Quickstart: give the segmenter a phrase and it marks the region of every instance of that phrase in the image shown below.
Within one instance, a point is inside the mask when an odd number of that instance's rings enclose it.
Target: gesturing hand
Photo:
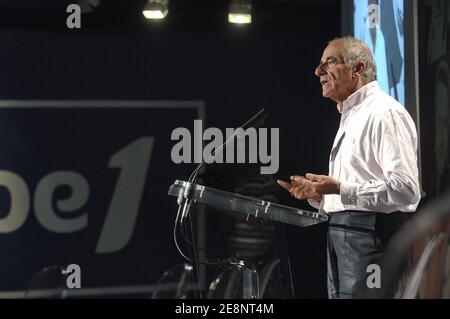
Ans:
[[[315,188],[314,188],[317,193],[322,195],[329,194],[340,194],[340,182],[334,178],[330,176],[324,175],[317,175],[309,173],[307,175],[306,173],[306,178],[312,182],[314,184]]]
[[[285,181],[279,180],[276,182],[283,188],[290,192],[291,196],[301,200],[306,199],[312,198],[320,201],[322,196],[315,191],[315,187],[313,183],[307,179],[301,176],[291,176],[291,183]]]
[[[302,176],[291,176],[291,183],[280,180],[277,181],[280,186],[289,191],[292,196],[298,199],[308,199],[312,198],[320,202],[322,195],[329,194],[340,194],[340,184],[337,180],[332,177],[324,175],[317,175],[310,173],[306,174],[306,178]]]

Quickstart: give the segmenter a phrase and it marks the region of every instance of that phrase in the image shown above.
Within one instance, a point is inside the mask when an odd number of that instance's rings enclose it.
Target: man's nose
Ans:
[[[315,75],[319,77],[322,75],[325,75],[326,73],[324,69],[322,64],[320,64],[316,67],[315,71]]]

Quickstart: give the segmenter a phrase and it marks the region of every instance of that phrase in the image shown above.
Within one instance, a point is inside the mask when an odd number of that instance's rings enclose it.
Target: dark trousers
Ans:
[[[380,213],[356,211],[345,211],[332,214],[329,221],[327,253],[327,272],[328,294],[329,298],[365,298],[369,293],[369,289],[377,289],[375,288],[369,288],[367,284],[367,278],[371,274],[368,270],[368,266],[372,264],[379,265],[385,246],[391,238],[409,219],[412,214],[397,212],[388,214]],[[382,268],[381,270],[381,281],[382,279]]]

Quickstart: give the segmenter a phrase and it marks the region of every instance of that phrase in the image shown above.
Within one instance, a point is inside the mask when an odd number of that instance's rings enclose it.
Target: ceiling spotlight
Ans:
[[[250,24],[252,21],[251,8],[252,10],[251,0],[232,0],[229,7],[228,18],[228,23],[243,24]]]
[[[168,4],[169,0],[148,0],[142,12],[146,19],[161,19],[165,18],[168,12]]]

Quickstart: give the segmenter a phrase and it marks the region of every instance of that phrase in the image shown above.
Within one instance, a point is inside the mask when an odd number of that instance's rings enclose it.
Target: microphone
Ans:
[[[225,142],[218,148],[213,152],[212,156],[223,149],[227,145],[236,137],[241,137],[242,132],[251,127],[258,128],[262,126],[267,119],[268,115],[264,108],[259,111],[242,125],[239,127],[243,130],[235,130],[235,133],[229,136]],[[191,187],[190,183],[195,183],[198,173],[202,166],[206,163],[203,159],[202,161],[191,174],[188,181],[188,184],[185,189],[184,196],[185,197],[183,202],[179,202],[179,206],[183,204],[182,214],[181,212],[180,224],[187,217],[192,201],[190,191],[191,193]]]
[[[254,128],[258,128],[263,125],[268,116],[268,115],[264,108],[263,108],[258,112],[251,118],[242,125],[239,127],[244,131],[248,128],[252,127]],[[213,156],[218,152],[220,151],[233,140],[233,138],[237,136],[241,136],[242,135],[238,132],[236,135],[236,131],[234,134],[230,135],[227,139],[220,147],[215,150],[214,151],[212,155]],[[188,182],[195,182],[199,169],[205,164],[205,161],[202,161],[193,172],[190,176]],[[240,130],[235,130],[238,131]]]
[[[264,123],[268,116],[268,115],[264,108],[262,108],[262,109],[240,127],[244,130],[251,127],[256,128],[257,128],[261,127]]]

